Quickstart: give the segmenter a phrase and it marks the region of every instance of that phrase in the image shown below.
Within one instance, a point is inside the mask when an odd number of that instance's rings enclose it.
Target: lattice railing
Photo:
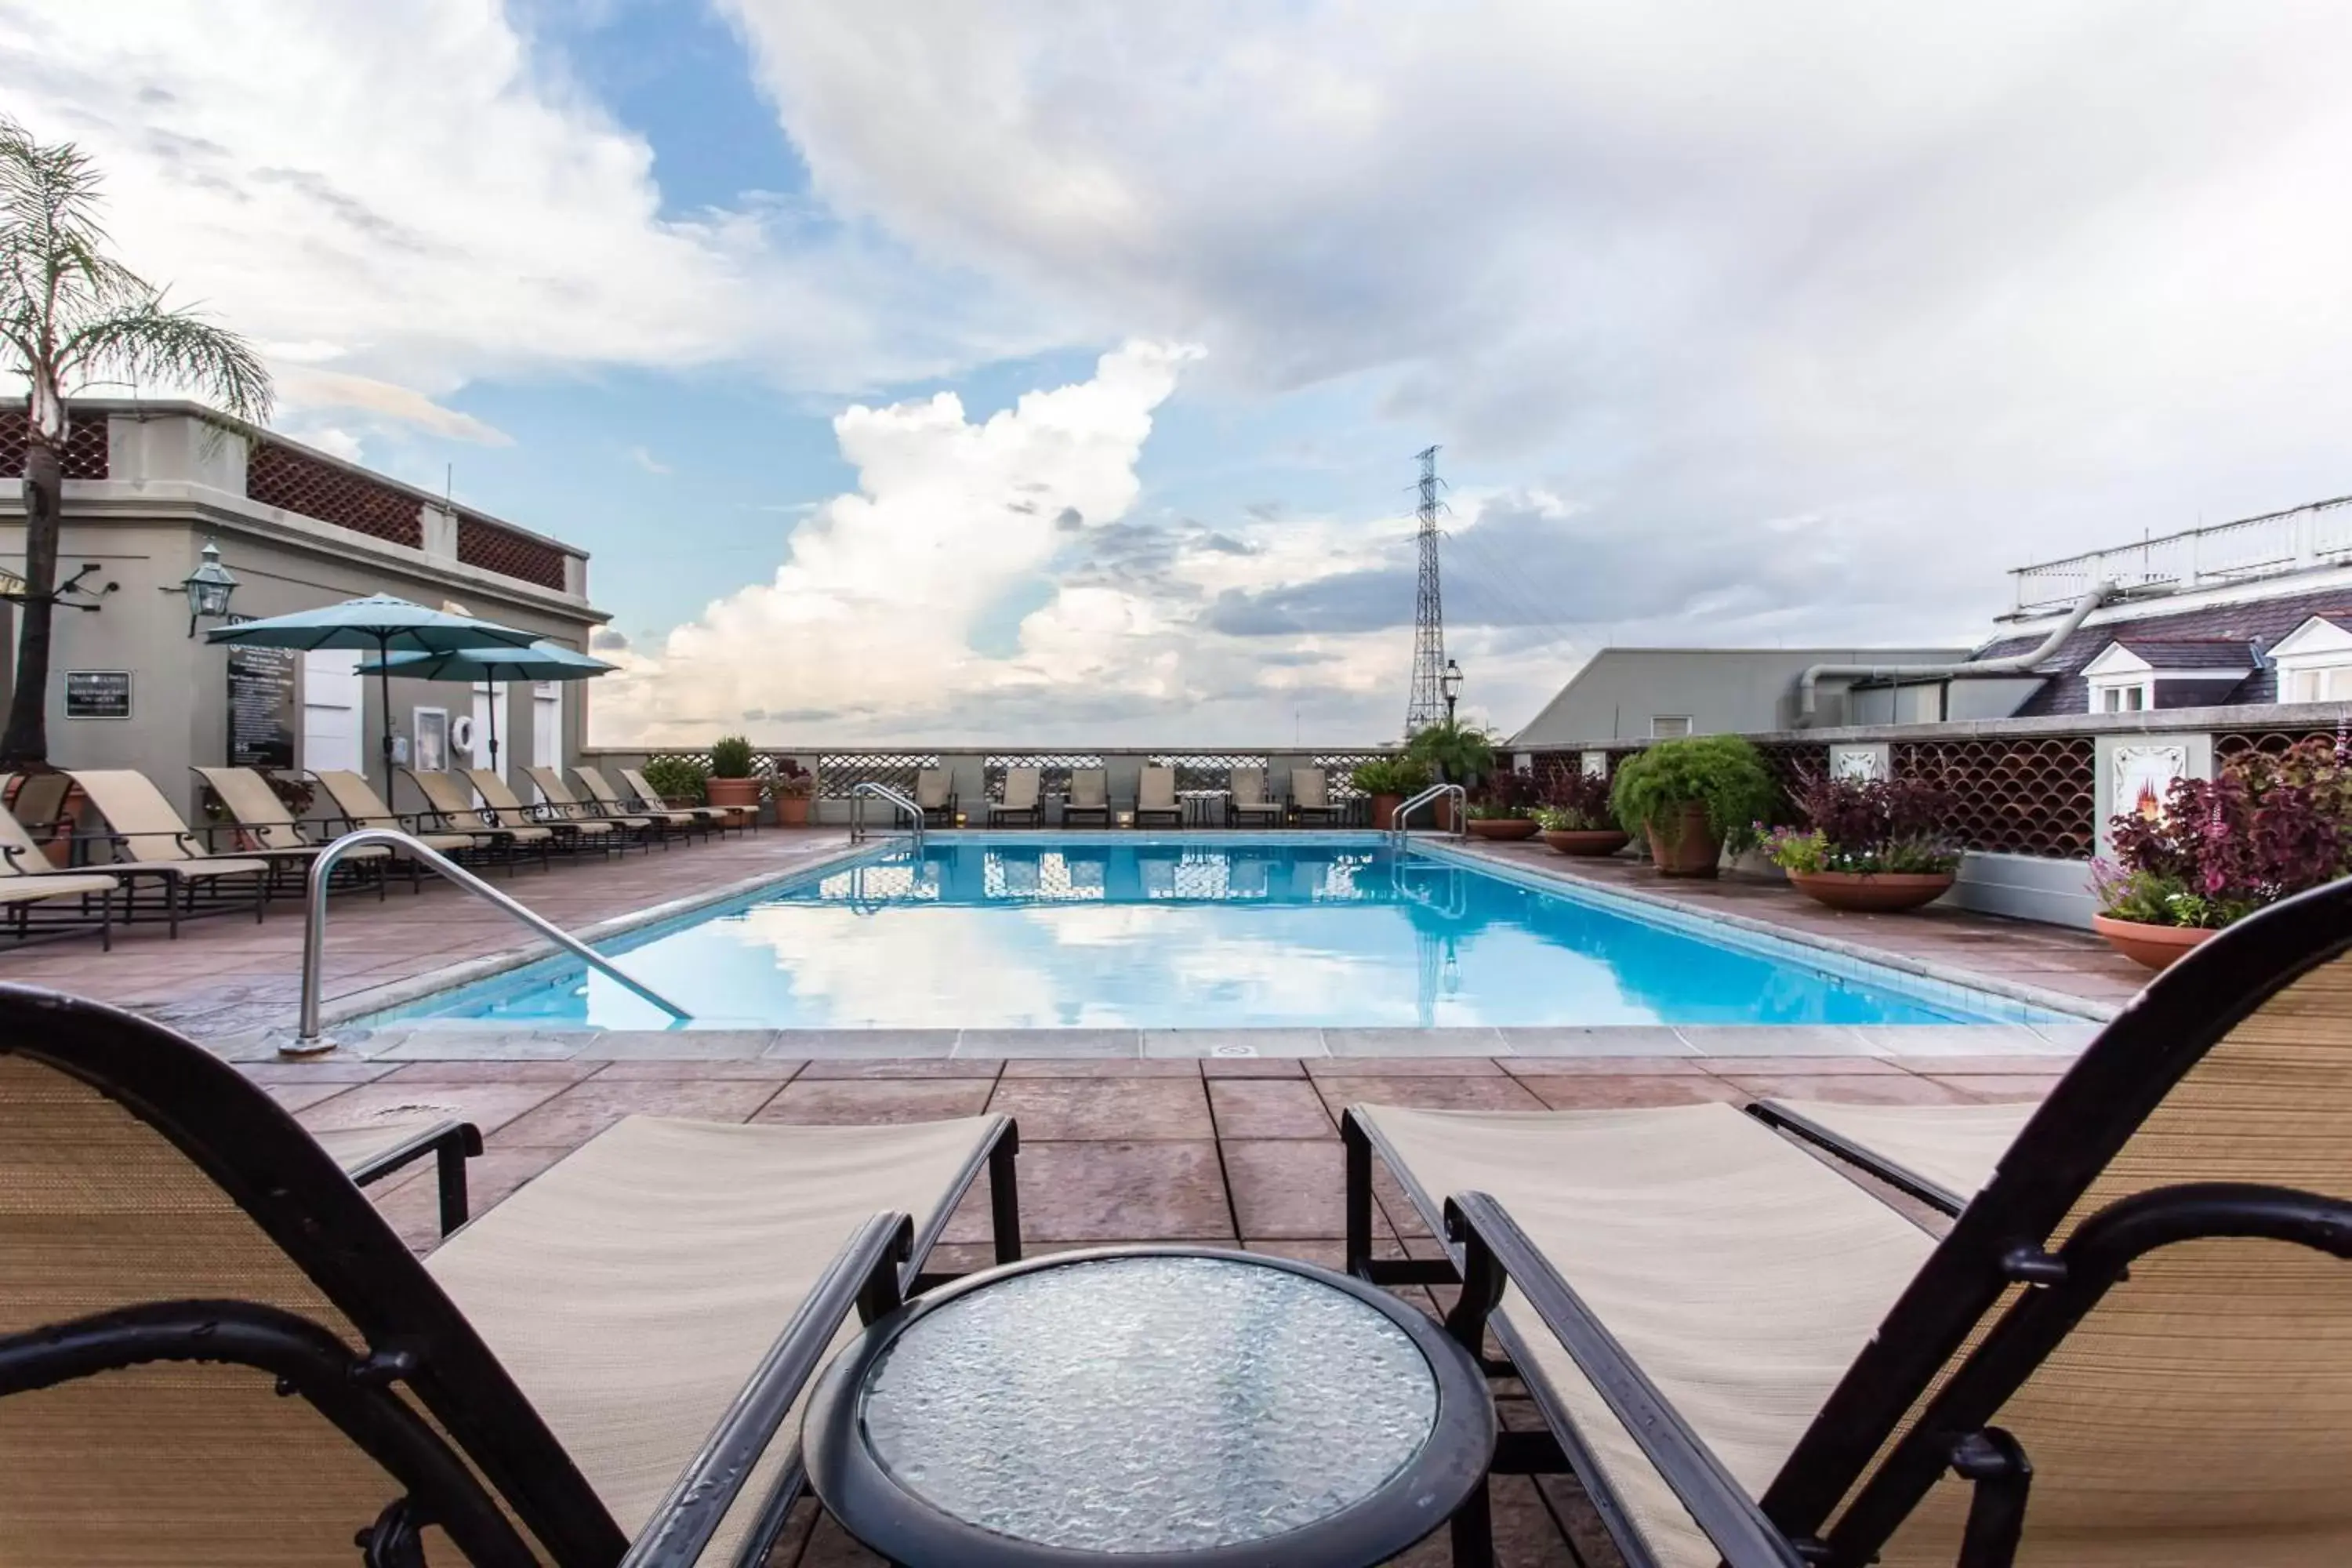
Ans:
[[[1075,769],[1102,767],[1103,760],[1099,753],[986,753],[982,762],[985,794],[989,800],[1002,802],[1007,771],[1020,767],[1036,767],[1041,773],[1041,798],[1068,793],[1070,773]]]
[[[2251,752],[2278,756],[2304,741],[2317,739],[2336,744],[2340,752],[2352,747],[2352,734],[2341,728],[2319,729],[2295,729],[2217,733],[2212,744],[2217,763]]]
[[[1777,817],[1794,821],[1793,803],[1810,779],[1816,779],[1827,773],[1829,749],[1826,744],[1800,742],[1767,743],[1757,748],[1780,791]]]
[[[247,458],[247,492],[251,500],[369,536],[419,549],[423,548],[422,505],[415,496],[276,442],[265,439],[255,442]]]
[[[2094,741],[2088,736],[2053,736],[1895,742],[1891,747],[1892,773],[1897,778],[1920,778],[1937,783],[1958,796],[1955,830],[1970,849],[2058,858],[2088,858],[2094,852],[2096,830]]]
[[[882,784],[913,798],[920,771],[939,765],[939,754],[930,752],[823,752],[816,758],[817,795],[824,798],[847,798],[855,785],[869,782]]]
[[[1368,798],[1353,785],[1351,775],[1355,768],[1367,763],[1391,759],[1396,753],[1378,751],[1318,752],[1313,757],[1313,765],[1326,770],[1330,795],[1334,800]]]
[[[1267,753],[1196,752],[1170,752],[1150,754],[1146,759],[1148,765],[1173,767],[1176,773],[1176,788],[1180,793],[1218,791],[1229,789],[1232,769],[1267,766]]]
[[[565,588],[565,552],[548,543],[475,518],[460,515],[457,521],[457,561],[508,577],[557,590]]]
[[[106,479],[109,476],[109,420],[100,415],[68,419],[66,445],[60,459],[61,477],[68,479]],[[0,476],[15,478],[23,475],[30,418],[24,410],[0,412]]]

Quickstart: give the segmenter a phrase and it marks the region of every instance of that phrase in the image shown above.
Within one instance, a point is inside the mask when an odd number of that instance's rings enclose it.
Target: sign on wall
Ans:
[[[131,715],[131,677],[129,671],[70,671],[66,674],[66,717],[69,719],[129,719]]]
[[[291,768],[295,763],[297,653],[292,649],[232,645],[227,648],[228,762],[231,766]]]

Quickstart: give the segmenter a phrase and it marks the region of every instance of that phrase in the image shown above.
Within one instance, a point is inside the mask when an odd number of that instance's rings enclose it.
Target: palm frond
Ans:
[[[0,318],[13,324],[9,335],[37,345],[28,373],[50,369],[38,361],[55,353],[77,322],[124,314],[155,292],[137,274],[105,253],[108,236],[99,218],[101,177],[94,163],[71,142],[41,143],[18,122],[0,115]]]
[[[79,321],[58,345],[56,362],[60,386],[77,394],[93,384],[117,380],[148,387],[162,384],[183,388],[250,423],[267,420],[274,396],[268,372],[252,348],[239,336],[192,310],[167,307],[161,295],[152,294],[127,308]]]

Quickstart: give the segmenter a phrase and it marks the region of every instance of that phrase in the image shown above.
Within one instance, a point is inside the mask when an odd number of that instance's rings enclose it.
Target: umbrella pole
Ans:
[[[499,763],[498,713],[499,700],[499,682],[488,679],[484,682],[487,697],[485,705],[488,717],[488,740],[491,771],[503,778]]]
[[[385,801],[389,806],[394,797],[393,713],[391,707],[388,662],[389,657],[389,637],[380,637],[379,671],[382,720],[381,752],[385,773]]]

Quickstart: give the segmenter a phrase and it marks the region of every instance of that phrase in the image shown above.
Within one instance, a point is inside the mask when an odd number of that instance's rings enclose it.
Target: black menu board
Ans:
[[[228,731],[227,761],[233,766],[290,768],[295,764],[296,653],[291,649],[231,645],[227,651]]]

